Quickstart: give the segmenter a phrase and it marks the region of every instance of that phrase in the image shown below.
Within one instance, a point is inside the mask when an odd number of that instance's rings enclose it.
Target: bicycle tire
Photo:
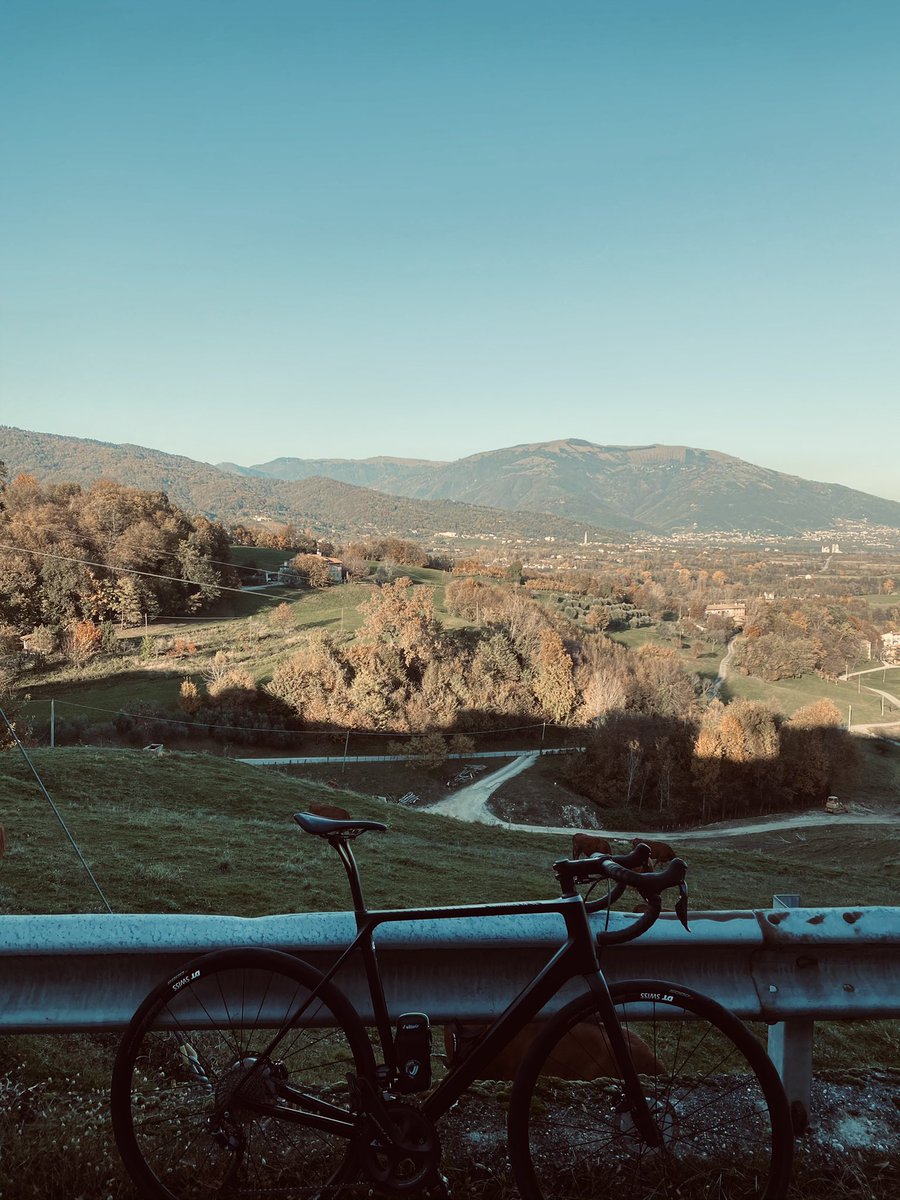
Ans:
[[[247,1197],[277,1195],[292,1200],[331,1196],[356,1175],[356,1147],[346,1123],[354,1124],[347,1073],[374,1079],[374,1055],[362,1021],[344,994],[307,963],[279,951],[250,948],[214,952],[195,959],[153,990],[137,1010],[119,1045],[112,1076],[111,1101],[114,1134],[124,1164],[142,1194],[157,1200],[205,1200],[212,1196]],[[304,1003],[307,1009],[267,1062],[258,1054]],[[257,1113],[241,1102],[260,1102],[300,1116],[294,1120]],[[318,1103],[320,1112],[344,1121],[341,1133],[323,1129],[313,1114]]]
[[[662,1145],[654,1150],[641,1138],[631,1118],[592,994],[574,1000],[549,1021],[523,1060],[513,1085],[508,1122],[509,1153],[513,1172],[523,1200],[650,1200],[782,1200],[789,1183],[793,1151],[793,1133],[788,1102],[780,1079],[762,1044],[743,1022],[713,1000],[680,985],[641,980],[616,983],[609,988],[642,1083]],[[648,1046],[649,1054],[633,1040],[637,1036]]]

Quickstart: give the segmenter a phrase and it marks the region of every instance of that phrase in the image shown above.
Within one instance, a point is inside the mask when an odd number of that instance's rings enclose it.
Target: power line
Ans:
[[[144,713],[139,714],[129,713],[122,710],[82,704],[66,700],[54,699],[55,704],[91,711],[123,716],[138,721],[168,723],[206,729],[234,730],[242,732],[288,734],[294,736],[309,736],[346,735],[348,729],[339,727],[298,730],[262,727],[247,725],[240,726],[189,721],[174,717],[170,718]],[[462,736],[481,737],[528,731],[542,728],[566,731],[568,727],[539,722],[523,726],[467,731],[463,731]],[[350,734],[367,738],[411,738],[422,735],[403,731],[351,730]]]
[[[251,592],[219,583],[189,579],[122,566],[117,566],[48,551],[0,544],[0,550],[65,561],[81,565],[96,567],[103,570],[117,572],[192,585],[202,589],[208,587],[245,596],[250,595],[261,598],[283,599],[283,595],[256,591]]]
[[[113,910],[55,803],[40,777],[32,761],[18,737],[12,724],[4,711],[0,707],[0,713],[16,745],[22,754],[36,781],[73,848],[90,880],[108,911],[112,914]]]

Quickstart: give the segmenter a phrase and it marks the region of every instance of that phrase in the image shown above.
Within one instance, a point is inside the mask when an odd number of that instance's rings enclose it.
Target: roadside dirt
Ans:
[[[793,1197],[848,1198],[855,1200],[894,1200],[900,1192],[900,1071],[870,1071],[818,1077],[813,1084],[808,1129],[796,1140]],[[441,1132],[446,1161],[461,1165],[451,1172],[451,1182],[470,1196],[505,1194],[510,1174],[506,1154],[506,1115],[511,1085],[487,1082],[474,1085],[442,1123]],[[560,1129],[565,1127],[565,1117],[560,1113]]]

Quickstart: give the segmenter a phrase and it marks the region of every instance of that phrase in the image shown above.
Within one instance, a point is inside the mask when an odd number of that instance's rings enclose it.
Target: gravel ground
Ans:
[[[809,1129],[795,1141],[794,1197],[815,1196],[816,1200],[830,1200],[834,1197],[850,1196],[864,1200],[895,1200],[900,1194],[900,1071],[868,1071],[817,1078],[813,1085]],[[482,1190],[493,1195],[509,1186],[506,1153],[506,1113],[510,1084],[484,1083],[475,1085],[440,1125],[446,1160],[457,1165],[451,1175],[466,1184],[468,1196],[478,1196]]]

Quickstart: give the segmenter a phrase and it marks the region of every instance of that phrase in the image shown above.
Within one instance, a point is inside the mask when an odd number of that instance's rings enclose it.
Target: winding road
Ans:
[[[594,829],[589,832],[609,838],[628,841],[637,836],[655,839],[676,836],[679,841],[714,840],[788,830],[837,825],[898,825],[897,814],[844,814],[837,816],[821,812],[779,817],[760,821],[717,823],[698,829],[659,832]],[[581,827],[565,827],[512,823],[495,816],[487,807],[487,800],[504,782],[532,766],[538,757],[538,752],[526,752],[520,754],[500,769],[423,810],[463,821],[502,826],[516,831],[570,836]]]

